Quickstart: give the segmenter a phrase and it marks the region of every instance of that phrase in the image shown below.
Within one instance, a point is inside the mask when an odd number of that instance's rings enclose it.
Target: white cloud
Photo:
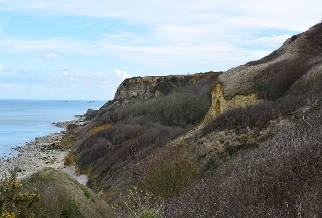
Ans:
[[[95,17],[111,17],[124,19],[133,22],[149,24],[174,23],[178,24],[203,23],[210,21],[215,27],[222,26],[222,21],[213,23],[214,19],[218,21],[218,14],[225,19],[227,24],[235,25],[265,27],[275,28],[276,27],[302,31],[312,25],[312,22],[318,22],[321,18],[322,2],[319,0],[297,0],[299,1],[287,0],[283,1],[277,0],[246,0],[240,1],[186,0],[179,0],[175,1],[165,0],[156,0],[152,1],[146,0],[138,0],[134,1],[122,0],[115,1],[107,0],[97,0],[87,1],[71,0],[67,1],[63,0],[57,0],[54,2],[47,0],[40,1],[36,0],[5,0],[6,5],[13,10],[34,10],[49,14],[80,15]]]
[[[84,72],[63,70],[64,71],[50,71],[38,72],[37,75],[39,79],[46,82],[46,83],[59,84],[77,84],[81,86],[89,85],[89,84],[93,85],[108,84],[114,83],[112,79],[113,75],[106,73],[100,72],[82,71]]]
[[[7,68],[5,66],[1,65],[0,66],[0,72],[7,71]]]
[[[49,56],[53,56],[52,54],[57,57],[55,52],[79,54],[95,54],[92,51],[92,45],[88,42],[80,40],[74,40],[68,37],[61,37],[57,38],[49,38],[45,39],[35,40],[8,38],[0,40],[0,50],[8,52],[16,52],[20,53],[27,52],[32,52],[49,54]]]
[[[241,45],[250,46],[261,46],[270,47],[274,47],[276,48],[281,46],[287,39],[291,37],[292,36],[288,35],[284,34],[286,35],[282,35],[263,37],[255,38],[253,39],[239,40],[239,44]]]
[[[120,26],[117,31],[103,33],[104,38],[92,40],[79,40],[69,37],[50,38],[39,40],[25,40],[12,37],[0,41],[0,49],[12,52],[32,52],[45,53],[49,59],[58,57],[48,54],[77,54],[111,56],[116,56],[122,60],[134,62],[138,64],[164,66],[172,66],[178,63],[206,63],[223,61],[230,64],[223,68],[225,69],[260,56],[256,56],[280,46],[288,35],[287,31],[303,31],[320,20],[322,12],[322,2],[316,0],[280,1],[253,0],[237,1],[188,0],[184,1],[157,0],[153,1],[143,0],[132,1],[124,0],[115,1],[105,0],[81,1],[71,0],[67,1],[57,0],[53,3],[48,0],[2,0],[13,10],[21,10],[45,15],[62,15],[113,18],[120,19],[124,22],[144,29],[139,31],[135,28],[130,30]],[[270,29],[281,31],[271,36],[257,35],[258,31]],[[239,50],[245,46],[252,46],[251,50]],[[245,56],[238,55],[241,51]],[[256,45],[262,47],[256,49]],[[234,62],[229,60],[234,58]]]
[[[0,49],[7,52],[36,53],[44,58],[53,59],[65,54],[97,55],[103,57],[116,57],[124,61],[129,61],[139,65],[160,66],[172,67],[179,66],[205,65],[210,70],[225,70],[236,65],[260,58],[263,54],[267,54],[281,45],[286,38],[291,34],[286,31],[303,31],[320,20],[322,12],[322,2],[317,0],[280,1],[274,0],[269,1],[263,0],[224,1],[202,0],[179,0],[175,1],[165,0],[157,0],[153,1],[143,0],[132,1],[124,0],[115,1],[105,0],[80,1],[72,0],[55,0],[55,4],[48,0],[1,0],[9,8],[27,13],[34,13],[41,16],[73,15],[100,18],[113,18],[138,28],[127,29],[121,25],[109,32],[106,27],[106,33],[102,32],[101,38],[82,40],[71,37],[55,37],[35,40],[10,37],[0,41]],[[118,69],[121,79],[130,76]],[[264,32],[279,31],[268,36]]]
[[[112,99],[119,83],[118,79],[116,79],[114,74],[94,71],[93,72],[85,71],[81,72],[73,71],[47,71],[25,70],[22,71],[16,70],[9,76],[0,74],[0,93],[0,98],[27,98],[66,99]]]
[[[47,59],[52,59],[50,60],[55,59],[59,59],[61,56],[55,53],[46,53],[42,55],[42,58]]]
[[[114,69],[114,71],[117,75],[123,79],[130,78],[131,76],[127,74],[124,70]]]

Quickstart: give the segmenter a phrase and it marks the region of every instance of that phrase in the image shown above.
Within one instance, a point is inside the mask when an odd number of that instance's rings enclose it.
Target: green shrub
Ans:
[[[0,216],[9,218],[12,217],[33,217],[35,212],[36,212],[37,206],[39,199],[39,195],[36,189],[31,191],[23,191],[23,185],[17,180],[16,175],[16,170],[11,172],[10,176],[6,176],[0,180]]]
[[[40,197],[39,200],[39,209],[34,217],[42,217],[40,218],[48,217],[52,218],[65,217],[73,217],[82,218],[93,217],[97,218],[106,217],[114,217],[107,205],[101,201],[102,200],[89,189],[79,183],[68,175],[61,171],[50,168],[46,168],[41,171],[30,176],[23,181],[24,187],[29,190],[37,189]]]
[[[163,147],[173,139],[181,135],[184,131],[183,129],[174,127],[158,126],[149,128],[146,126],[122,124],[115,124],[110,128],[90,136],[79,145],[77,157],[77,164],[81,172],[89,166],[93,169],[87,185],[98,191],[102,190],[109,191],[108,182],[116,178],[120,174],[124,176],[124,172],[127,172],[134,167],[128,167],[129,165],[145,158],[153,152],[161,147]],[[113,198],[119,194],[115,191],[112,198]],[[130,178],[129,176],[121,180],[123,181]]]
[[[135,186],[134,187],[130,189],[124,199],[123,205],[123,209],[126,217],[141,218],[162,218],[164,213],[164,203],[163,199],[152,194],[151,193],[140,190]]]
[[[165,199],[170,199],[176,197],[181,193],[190,187],[199,177],[199,173],[198,164],[196,159],[193,154],[186,152],[182,149],[172,148],[167,148],[151,158],[149,162],[144,166],[143,173],[144,175],[141,184],[142,189],[152,193]]]

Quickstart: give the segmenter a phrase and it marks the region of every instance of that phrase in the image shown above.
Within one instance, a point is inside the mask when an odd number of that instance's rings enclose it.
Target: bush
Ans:
[[[125,197],[123,202],[121,206],[121,213],[125,217],[130,218],[160,218],[164,217],[164,207],[165,205],[163,199],[159,197],[157,197],[152,194],[151,193],[140,190],[135,186],[134,187],[130,189]]]
[[[140,185],[142,189],[155,195],[167,199],[173,198],[179,196],[179,194],[188,189],[199,178],[199,174],[198,165],[197,161],[193,154],[188,153],[181,149],[170,147],[172,148],[168,147],[159,153],[155,156],[151,158],[149,162],[144,166],[143,171],[143,177]]]
[[[34,217],[48,217],[52,218],[65,217],[75,217],[79,218],[92,217],[114,217],[107,205],[100,200],[90,189],[80,184],[69,176],[61,171],[50,168],[45,168],[44,170],[32,175],[23,181],[24,187],[29,190],[37,189],[39,194],[39,209]],[[24,217],[31,217],[29,216],[21,216]]]
[[[89,167],[92,169],[88,184],[92,188],[97,191],[103,190],[106,192],[111,191],[111,181],[117,179],[113,186],[113,196],[109,199],[115,199],[119,192],[118,187],[122,190],[129,187],[121,184],[123,183],[131,181],[132,176],[136,177],[135,166],[137,163],[144,159],[159,148],[163,147],[173,139],[180,135],[185,131],[181,128],[161,126],[151,127],[136,125],[120,124],[116,124],[109,128],[105,129],[89,137],[80,144],[77,151],[75,153],[76,158],[71,157],[71,160],[76,159],[76,163],[80,170],[81,173]]]
[[[23,191],[23,185],[17,180],[16,175],[16,170],[12,171],[10,176],[6,176],[0,180],[0,216],[8,218],[21,217],[31,217],[35,214],[39,200],[39,196],[37,190],[27,191]]]

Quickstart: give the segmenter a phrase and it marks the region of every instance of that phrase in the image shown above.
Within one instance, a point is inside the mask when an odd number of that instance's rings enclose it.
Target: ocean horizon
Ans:
[[[15,148],[33,140],[36,138],[64,130],[65,129],[54,126],[53,123],[58,122],[72,120],[76,119],[75,115],[84,115],[88,109],[99,109],[106,101],[80,100],[32,100],[10,99],[0,99],[0,158],[14,157],[17,153]]]

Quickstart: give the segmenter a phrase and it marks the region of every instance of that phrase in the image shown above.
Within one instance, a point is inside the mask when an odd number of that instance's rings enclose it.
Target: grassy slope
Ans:
[[[63,172],[48,168],[40,172],[33,175],[29,178],[23,181],[24,188],[28,190],[33,190],[35,187],[40,195],[40,203],[39,208],[36,213],[36,217],[76,217],[80,218],[95,217],[114,217],[111,209],[94,193],[88,188],[82,185]]]

